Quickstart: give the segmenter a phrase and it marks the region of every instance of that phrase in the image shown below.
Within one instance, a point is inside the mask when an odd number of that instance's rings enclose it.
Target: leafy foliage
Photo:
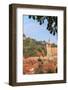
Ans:
[[[25,38],[23,41],[23,51],[24,57],[35,56],[39,55],[36,53],[40,53],[40,55],[44,55],[42,54],[47,55],[47,53],[44,47],[45,43],[44,45],[42,41],[37,41],[33,39],[29,38]]]
[[[29,19],[33,18],[31,19],[36,20],[37,20],[37,23],[38,21],[41,26],[43,23],[45,24],[44,20],[46,19],[48,21],[47,28],[47,29],[50,33],[51,34],[55,35],[55,33],[56,35],[58,31],[57,28],[57,16],[41,16],[33,15],[29,15]]]

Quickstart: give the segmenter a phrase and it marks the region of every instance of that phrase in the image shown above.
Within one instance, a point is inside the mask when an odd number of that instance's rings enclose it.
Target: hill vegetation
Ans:
[[[47,42],[45,41],[38,41],[34,39],[32,39],[28,37],[27,38],[24,34],[23,37],[24,35],[23,46],[23,53],[25,58],[28,57],[32,56],[30,57],[34,56],[32,57],[37,56],[46,56],[47,55],[47,51],[46,46]],[[57,45],[53,44],[52,45],[53,47],[57,47]]]

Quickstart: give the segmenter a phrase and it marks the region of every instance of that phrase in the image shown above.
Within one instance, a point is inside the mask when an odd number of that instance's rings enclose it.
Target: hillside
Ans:
[[[38,56],[43,55],[41,56],[46,56],[47,54],[46,46],[47,42],[43,41],[38,41],[34,39],[32,39],[28,37],[26,39],[26,36],[24,34],[25,39],[24,37],[23,44],[23,51],[24,57],[34,56]],[[53,47],[57,47],[57,45],[53,44],[52,45]]]

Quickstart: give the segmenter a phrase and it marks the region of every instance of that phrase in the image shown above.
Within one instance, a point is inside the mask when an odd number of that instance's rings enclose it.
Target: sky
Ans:
[[[49,38],[50,40],[50,42],[53,43],[57,44],[57,38],[58,38],[56,34],[55,36],[51,34],[50,33],[47,29],[47,24],[48,22],[45,18],[44,24],[40,25],[37,21],[38,20],[29,19],[27,15],[24,15],[23,18],[23,22],[24,24],[23,25],[24,31],[23,31],[27,38],[28,37],[29,37],[38,41],[44,41],[48,42]]]

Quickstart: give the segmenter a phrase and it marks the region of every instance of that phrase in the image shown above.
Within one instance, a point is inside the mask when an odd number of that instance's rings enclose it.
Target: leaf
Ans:
[[[33,16],[33,20],[35,20],[35,16]]]
[[[55,31],[54,30],[53,35],[55,35]]]
[[[29,20],[31,18],[30,14],[29,16]]]
[[[40,20],[40,25],[42,25],[42,22]]]
[[[51,29],[50,34],[52,34],[52,30]]]

